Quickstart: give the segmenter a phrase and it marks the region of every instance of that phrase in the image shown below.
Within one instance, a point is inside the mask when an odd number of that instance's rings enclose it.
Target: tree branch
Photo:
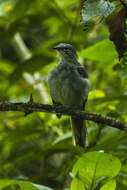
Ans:
[[[25,113],[25,115],[27,115],[33,112],[40,112],[55,113],[59,113],[65,115],[69,115],[75,117],[82,118],[88,120],[95,121],[93,122],[100,123],[106,125],[108,125],[115,128],[126,131],[127,133],[127,123],[114,119],[110,117],[105,116],[98,114],[96,114],[88,112],[77,110],[73,110],[62,106],[54,105],[42,104],[33,102],[33,101],[32,97],[28,103],[24,103],[22,102],[16,103],[6,102],[0,103],[0,111],[21,111]]]

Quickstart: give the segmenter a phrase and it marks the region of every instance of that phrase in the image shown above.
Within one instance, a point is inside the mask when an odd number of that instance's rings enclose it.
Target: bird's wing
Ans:
[[[83,119],[75,118],[71,117],[72,125],[72,129],[73,133],[72,133],[75,140],[75,144],[80,146],[85,147],[87,145],[88,147],[88,136],[87,132],[86,123]],[[88,79],[88,75],[84,68],[84,67],[79,64],[78,64],[77,68],[77,72],[78,72],[81,78]],[[87,101],[87,97],[84,97],[83,105],[82,106],[82,110],[85,110],[85,105]]]
[[[88,75],[83,66],[79,66],[78,65],[77,70],[81,77],[86,78],[88,78]]]
[[[77,70],[81,77],[88,79],[88,75],[83,66],[79,65],[77,66]],[[83,111],[85,109],[85,105],[87,101],[87,99],[86,97],[83,103]]]

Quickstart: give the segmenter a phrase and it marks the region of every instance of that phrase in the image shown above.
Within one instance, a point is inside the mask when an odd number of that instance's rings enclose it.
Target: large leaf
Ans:
[[[107,64],[111,64],[111,63],[114,59],[118,58],[117,51],[116,53],[115,47],[111,41],[109,39],[105,39],[105,40],[99,42],[94,45],[91,45],[93,46],[86,48],[88,49],[82,50],[79,54],[79,56],[90,59],[91,60],[96,61],[103,62]]]
[[[77,177],[84,182],[84,184],[88,185],[88,187],[89,187],[93,186],[94,188],[97,184],[97,181],[99,181],[102,179],[109,179],[115,177],[118,173],[121,167],[121,164],[119,159],[109,154],[104,153],[100,152],[89,152],[85,154],[80,158],[78,160],[74,166],[73,171],[72,171],[74,176]]]
[[[101,16],[106,17],[110,14],[112,13],[112,12],[115,8],[114,4],[111,3],[107,1],[103,0],[86,0],[85,2],[84,0],[83,7],[83,8],[81,12],[82,18],[82,23],[84,23],[88,21],[97,16]]]
[[[4,190],[2,189],[8,186],[18,184],[20,186],[20,190],[50,190],[52,189],[47,187],[34,184],[33,184],[30,182],[23,181],[17,180],[12,180],[2,179],[4,180],[0,180],[0,190]]]

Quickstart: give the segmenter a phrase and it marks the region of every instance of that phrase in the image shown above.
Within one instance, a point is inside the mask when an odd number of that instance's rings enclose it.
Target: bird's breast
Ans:
[[[50,73],[48,79],[48,84],[50,91],[50,93],[55,102],[60,103],[65,106],[78,108],[82,107],[84,99],[84,94],[83,92],[84,84],[78,74],[75,68],[73,67],[69,68],[71,67],[59,66],[61,67],[56,67],[50,71]]]

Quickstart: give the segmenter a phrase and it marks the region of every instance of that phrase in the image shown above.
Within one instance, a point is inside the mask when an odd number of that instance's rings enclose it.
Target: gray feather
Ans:
[[[74,144],[82,147],[85,148],[86,144],[87,131],[84,120],[83,119],[79,119],[71,117],[72,131],[73,138]]]

